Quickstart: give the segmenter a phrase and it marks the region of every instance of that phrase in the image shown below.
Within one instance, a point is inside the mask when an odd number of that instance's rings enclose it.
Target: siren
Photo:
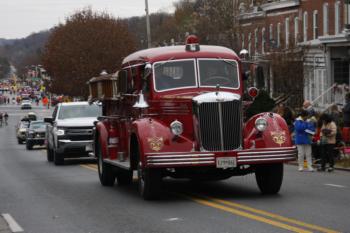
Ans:
[[[195,52],[200,50],[199,41],[198,37],[194,35],[189,35],[186,39],[186,43],[185,41],[186,47],[186,51]]]

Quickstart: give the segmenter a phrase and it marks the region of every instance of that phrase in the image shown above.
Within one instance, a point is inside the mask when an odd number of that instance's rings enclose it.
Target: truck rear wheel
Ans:
[[[52,149],[48,146],[47,147],[47,160],[48,162],[52,162],[54,158],[52,157],[54,157]]]
[[[137,171],[138,177],[138,183],[140,195],[146,200],[150,200],[155,199],[159,196],[161,183],[161,171],[157,169],[146,168],[142,168],[142,166],[141,162],[139,162]]]
[[[53,155],[54,159],[53,157],[54,163],[56,165],[63,165],[64,163],[64,158],[62,153],[58,153],[54,148],[53,150]]]
[[[100,145],[97,145],[97,151],[96,149],[98,160],[98,171],[100,182],[103,186],[113,186],[115,182],[115,175],[113,169],[111,165],[104,162],[103,159],[103,158]]]
[[[283,163],[278,163],[280,164],[267,164],[257,165],[256,167],[255,174],[257,183],[260,190],[262,194],[274,194],[278,193],[281,187],[283,179]]]
[[[119,170],[116,175],[118,185],[122,186],[123,185],[128,185],[132,183],[133,175],[133,171],[128,170],[124,170],[120,169]]]

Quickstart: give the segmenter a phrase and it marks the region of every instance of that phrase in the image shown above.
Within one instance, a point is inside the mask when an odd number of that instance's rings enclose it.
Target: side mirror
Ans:
[[[53,118],[51,117],[47,117],[49,118],[44,118],[44,122],[48,123],[52,125],[53,123]]]
[[[125,70],[121,70],[118,74],[118,93],[126,93],[127,91],[127,71]]]

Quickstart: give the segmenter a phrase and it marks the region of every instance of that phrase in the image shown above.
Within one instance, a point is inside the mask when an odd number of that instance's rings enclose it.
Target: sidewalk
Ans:
[[[334,169],[337,170],[350,171],[350,160],[348,159],[346,160],[335,161],[335,164]],[[296,161],[291,161],[293,162],[288,162],[288,164],[297,166],[298,164],[298,162]],[[314,169],[316,164],[314,164],[313,163]]]
[[[12,233],[7,223],[4,219],[2,215],[0,215],[0,233]]]

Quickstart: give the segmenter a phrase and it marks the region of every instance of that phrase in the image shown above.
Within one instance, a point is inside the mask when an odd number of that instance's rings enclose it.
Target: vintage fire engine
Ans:
[[[89,81],[90,91],[90,101],[98,100],[102,102],[103,115],[95,125],[94,142],[95,155],[98,159],[98,172],[101,184],[105,186],[112,186],[116,178],[119,185],[131,184],[133,175],[133,170],[137,170],[139,190],[142,197],[148,199],[156,197],[160,190],[160,185],[163,177],[186,178],[197,180],[217,180],[254,173],[260,191],[265,194],[274,194],[279,192],[283,177],[283,162],[294,160],[297,153],[296,147],[292,145],[287,125],[281,116],[271,112],[261,113],[245,121],[243,119],[245,103],[242,98],[244,91],[243,82],[244,76],[239,57],[231,50],[224,47],[199,45],[198,40],[195,36],[188,36],[186,45],[154,48],[138,51],[126,57],[123,61],[121,70],[114,74],[104,74]],[[251,97],[255,97],[258,91],[255,87],[247,90]]]

